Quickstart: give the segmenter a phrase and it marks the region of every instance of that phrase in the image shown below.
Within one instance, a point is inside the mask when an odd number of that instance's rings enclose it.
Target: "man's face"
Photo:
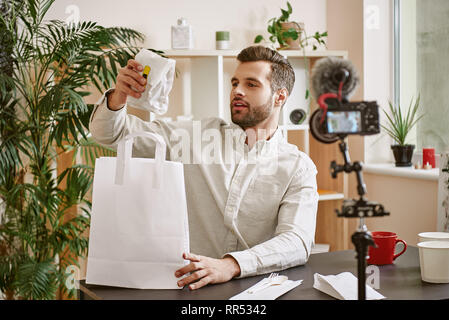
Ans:
[[[270,82],[268,78],[271,73],[271,66],[269,62],[265,61],[256,61],[254,62],[248,62],[240,63],[236,70],[234,75],[231,80],[232,88],[230,96],[230,103],[232,122],[244,128],[253,127],[271,116],[273,112],[274,100]]]

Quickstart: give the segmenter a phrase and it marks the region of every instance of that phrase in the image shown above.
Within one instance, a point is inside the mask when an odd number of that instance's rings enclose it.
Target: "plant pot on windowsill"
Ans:
[[[412,166],[412,159],[413,153],[415,146],[413,145],[407,144],[405,145],[391,145],[391,148],[393,152],[395,160],[395,163],[396,167],[407,167]]]
[[[390,101],[389,104],[390,114],[383,110],[387,120],[387,126],[381,125],[386,132],[397,144],[391,146],[396,162],[396,167],[407,167],[412,166],[411,160],[413,155],[414,145],[406,144],[405,142],[408,134],[413,127],[424,115],[417,116],[417,111],[420,104],[420,96],[419,94],[413,105],[413,97],[406,112],[404,113],[399,105],[394,107]]]

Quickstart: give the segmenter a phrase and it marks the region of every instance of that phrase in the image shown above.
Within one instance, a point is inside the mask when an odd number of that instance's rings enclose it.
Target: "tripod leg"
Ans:
[[[371,236],[371,234],[365,231],[356,231],[352,236],[352,241],[355,246],[357,252],[358,268],[358,300],[366,300],[366,260],[368,252],[368,246],[375,244]]]

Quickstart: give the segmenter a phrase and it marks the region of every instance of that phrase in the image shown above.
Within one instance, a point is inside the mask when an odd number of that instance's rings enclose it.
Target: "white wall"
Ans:
[[[365,220],[367,227],[371,232],[376,231],[388,231],[397,233],[399,237],[407,242],[407,244],[416,246],[418,239],[417,235],[422,232],[430,232],[437,231],[438,201],[438,181],[426,180],[365,173],[364,176],[365,182],[368,188],[368,199],[380,203],[384,206],[385,210],[390,212],[389,216],[369,218]]]
[[[184,17],[192,27],[194,36],[194,49],[199,50],[215,49],[215,31],[226,30],[230,31],[231,39],[231,49],[240,50],[253,44],[254,38],[260,33],[268,40],[267,24],[268,20],[281,15],[280,8],[286,9],[286,0],[230,0],[226,1],[210,0],[167,0],[163,1],[147,0],[132,0],[126,1],[108,0],[57,0],[48,13],[46,19],[58,19],[66,21],[71,18],[78,15],[80,21],[95,21],[104,27],[119,26],[132,28],[145,34],[146,40],[142,46],[162,50],[171,49],[171,26],[176,24],[178,18]],[[326,31],[326,8],[327,0],[290,0],[293,10],[290,20],[304,22],[307,34]],[[171,93],[168,111],[164,116],[174,119],[180,114],[190,114],[189,105],[186,101],[190,101],[190,85],[191,65],[189,59],[177,59],[177,69],[180,75],[175,79]],[[236,66],[235,59],[226,59],[224,71],[226,75],[233,74]],[[95,103],[101,95],[94,90],[94,93],[85,100],[89,103]],[[130,110],[134,114],[138,114],[141,118],[149,120],[149,114],[137,110]],[[229,81],[224,84],[229,86]]]
[[[57,0],[48,14],[48,18],[65,20],[70,16],[70,12],[65,12],[68,5],[76,5],[79,9],[80,19],[96,21],[103,26],[124,26],[133,28],[147,35],[145,46],[163,50],[171,48],[171,26],[176,24],[178,17],[185,17],[193,28],[195,49],[215,49],[215,31],[224,30],[229,30],[231,34],[232,49],[239,50],[253,43],[255,36],[259,34],[267,35],[267,22],[270,18],[280,16],[281,14],[280,8],[286,8],[286,0],[229,0],[225,1],[209,0],[166,0],[162,1],[150,0],[130,0],[126,1],[110,0]],[[294,10],[291,16],[292,20],[304,22],[307,33],[322,32],[326,30],[326,0],[289,0]]]

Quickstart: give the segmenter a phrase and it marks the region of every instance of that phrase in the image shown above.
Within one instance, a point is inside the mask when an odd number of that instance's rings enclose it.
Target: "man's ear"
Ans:
[[[281,88],[283,89],[279,89],[275,97],[275,105],[276,107],[280,107],[284,105],[288,97],[288,90],[285,88]]]

